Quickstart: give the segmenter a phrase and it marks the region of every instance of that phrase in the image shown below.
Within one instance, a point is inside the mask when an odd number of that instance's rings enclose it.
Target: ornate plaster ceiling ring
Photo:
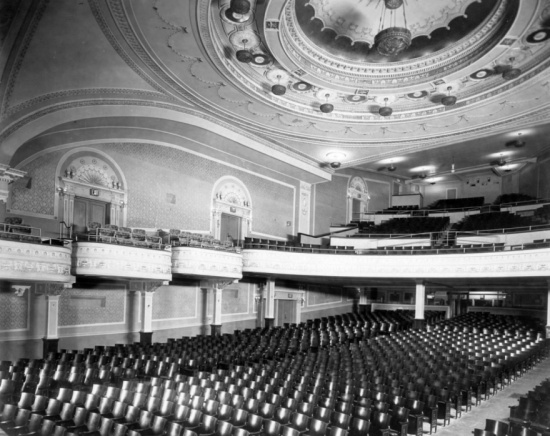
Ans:
[[[341,59],[313,43],[300,27],[292,0],[285,7],[277,44],[271,38],[269,42],[270,49],[277,59],[281,58],[286,68],[294,69],[298,64],[307,75],[307,80],[320,87],[331,87],[350,94],[359,88],[377,89],[400,88],[406,92],[415,90],[416,85],[466,69],[479,60],[501,41],[512,24],[517,13],[517,3],[509,0],[499,0],[491,15],[469,35],[437,52],[431,53],[421,58],[383,64],[363,62],[357,62]],[[492,60],[486,59],[483,63],[487,64]],[[473,70],[465,74],[470,74]]]
[[[232,25],[236,25],[235,16],[230,8],[230,4],[228,2],[227,5],[223,7],[220,12],[220,16],[225,23]],[[238,20],[238,25],[245,25],[249,24],[253,21],[254,15],[253,13],[251,13],[242,16],[242,19]]]
[[[425,90],[418,90],[420,91],[416,91],[408,93],[406,95],[407,98],[414,101],[419,100],[425,99],[429,94],[429,92]]]
[[[273,62],[270,56],[263,53],[255,53],[252,58],[251,65],[256,66],[264,67],[269,65]]]
[[[314,9],[314,17],[322,22],[324,28],[332,29],[336,34],[336,38],[347,37],[352,43],[363,42],[373,46],[375,37],[379,30],[380,17],[384,9],[384,3],[378,0],[314,0],[309,0],[305,3]],[[403,3],[406,10],[408,28],[411,32],[413,38],[420,36],[429,36],[437,28],[448,28],[450,23],[453,19],[464,15],[469,5],[476,2],[480,4],[481,0],[438,0],[436,8],[432,3],[419,0],[409,0]],[[395,13],[400,15],[402,11],[402,5]],[[393,17],[397,20],[401,17]]]

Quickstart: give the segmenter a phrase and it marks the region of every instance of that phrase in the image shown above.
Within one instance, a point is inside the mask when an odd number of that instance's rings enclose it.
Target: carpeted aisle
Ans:
[[[523,395],[546,379],[550,377],[550,358],[549,356],[533,369],[529,371],[523,376],[486,401],[482,401],[482,403],[467,413],[463,412],[460,419],[451,419],[451,423],[446,427],[438,426],[437,436],[471,436],[475,428],[484,429],[486,418],[508,422],[509,414],[509,406],[517,405],[519,396]]]

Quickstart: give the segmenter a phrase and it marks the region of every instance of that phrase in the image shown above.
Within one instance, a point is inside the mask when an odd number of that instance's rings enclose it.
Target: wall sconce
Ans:
[[[68,193],[68,188],[66,187],[57,187],[56,189],[58,193],[58,195],[63,196]]]
[[[127,205],[126,204],[122,199],[120,202],[120,207],[123,208]]]
[[[13,284],[12,289],[17,297],[22,297],[24,296],[26,291],[30,289],[32,287],[29,285],[26,286],[22,285],[14,285]]]

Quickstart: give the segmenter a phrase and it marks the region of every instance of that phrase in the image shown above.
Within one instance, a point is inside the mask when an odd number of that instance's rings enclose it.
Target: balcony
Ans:
[[[18,223],[14,224],[2,223],[0,227],[0,280],[53,282],[62,283],[74,283],[74,278],[71,274],[71,241],[63,241],[42,236],[41,229]]]

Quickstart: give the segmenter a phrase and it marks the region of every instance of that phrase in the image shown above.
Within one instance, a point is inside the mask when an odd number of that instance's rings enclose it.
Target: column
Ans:
[[[547,315],[546,334],[546,338],[549,339],[550,339],[550,280],[548,280],[548,284],[547,307]]]
[[[221,316],[222,314],[222,293],[224,285],[218,282],[212,286],[213,298],[213,321],[211,325],[211,336],[221,336],[222,324]]]
[[[145,344],[152,344],[153,328],[153,299],[155,291],[162,286],[169,283],[166,281],[150,281],[136,282],[132,281],[130,284],[130,289],[136,291],[140,292],[141,319],[140,338],[140,343]]]
[[[425,325],[424,317],[425,307],[425,299],[426,295],[425,291],[425,282],[421,280],[417,280],[416,283],[415,306],[415,318],[413,324],[413,328],[418,329],[422,329]]]
[[[50,352],[57,352],[59,340],[58,331],[59,300],[62,293],[66,288],[65,284],[57,283],[44,283],[46,284],[36,286],[35,294],[40,295],[44,295],[46,302],[45,333],[43,339],[43,357],[46,358]]]
[[[264,288],[265,292],[264,298],[266,299],[265,320],[265,327],[270,328],[274,326],[275,308],[275,280],[271,279],[267,279],[266,283]]]
[[[377,293],[377,288],[364,287],[360,288],[359,297],[359,313],[363,314],[367,314],[372,312],[372,301],[374,300]]]

